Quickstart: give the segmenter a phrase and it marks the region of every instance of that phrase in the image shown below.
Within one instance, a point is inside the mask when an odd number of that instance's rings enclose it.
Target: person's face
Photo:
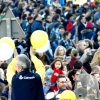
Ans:
[[[52,12],[51,10],[50,15],[52,18],[55,16],[55,12],[53,11]]]
[[[73,20],[74,19],[73,15],[71,18],[70,16],[70,20]]]
[[[60,33],[64,34],[63,33],[65,32],[64,28],[60,28],[62,29],[59,29]]]
[[[49,16],[47,17],[47,21],[52,22],[52,18],[53,17]]]
[[[60,69],[61,67],[61,62],[60,61],[56,61],[55,64],[54,64],[56,69]]]
[[[28,21],[30,22],[28,23],[33,23],[33,19],[32,19]]]
[[[43,53],[38,53],[39,57],[42,58],[43,57]]]
[[[4,62],[5,61],[0,61],[0,67]]]
[[[82,43],[79,48],[80,49],[84,51],[86,48],[87,47],[86,42],[82,42]]]
[[[71,33],[70,33],[66,36],[66,40],[70,40],[71,36]]]
[[[89,44],[90,43],[86,42],[86,48],[89,47]]]
[[[38,14],[37,8],[36,10],[35,8],[33,13],[34,15]]]
[[[86,23],[86,20],[84,16],[81,21],[82,23]]]
[[[58,89],[66,89],[66,85],[67,81],[66,83],[66,78],[61,78],[57,81],[57,85]]]
[[[38,15],[38,20],[41,21],[42,21],[42,17],[39,13]]]
[[[78,76],[80,75],[80,72],[77,71],[75,75],[72,76],[74,81],[76,81]]]
[[[64,56],[64,50],[61,46],[58,50],[58,55],[60,56]]]
[[[18,41],[20,43],[23,41],[22,38],[19,38]]]

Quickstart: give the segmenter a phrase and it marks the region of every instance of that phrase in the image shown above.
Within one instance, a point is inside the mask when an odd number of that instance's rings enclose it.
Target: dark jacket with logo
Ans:
[[[40,76],[36,73],[29,72],[27,69],[26,71],[24,71],[20,73],[13,76],[12,81],[12,87],[11,100],[45,100],[43,91],[42,82]]]

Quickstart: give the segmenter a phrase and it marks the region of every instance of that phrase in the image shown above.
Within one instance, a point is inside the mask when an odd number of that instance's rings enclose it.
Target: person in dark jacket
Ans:
[[[43,92],[43,88],[41,79],[38,73],[34,73],[29,71],[30,69],[31,63],[28,57],[23,54],[16,56],[15,61],[16,59],[16,68],[17,74],[15,74],[12,78],[12,89],[11,96],[11,100],[45,100],[44,94]]]
[[[84,16],[80,16],[80,22],[78,26],[78,39],[81,40],[83,39],[83,34],[82,36],[81,31],[85,29],[85,24],[86,20]]]
[[[66,48],[66,49],[71,48],[74,46],[71,40],[71,33],[69,32],[64,32],[63,34],[63,38],[60,42],[60,45]]]
[[[37,30],[44,30],[44,29],[42,25],[42,16],[39,14],[38,14],[34,17],[34,21],[31,27],[31,31],[33,32]]]
[[[91,22],[87,22],[86,27],[85,29],[80,32],[84,35],[85,39],[92,39],[95,35],[96,34],[93,30],[93,24]]]

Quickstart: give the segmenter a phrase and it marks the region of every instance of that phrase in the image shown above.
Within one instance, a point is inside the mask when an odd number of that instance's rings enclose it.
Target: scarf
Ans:
[[[60,74],[58,75],[63,74],[63,71],[61,69],[57,69],[54,67],[53,71],[54,69],[54,71],[51,78],[51,84],[54,84],[56,80],[56,79],[59,77],[53,74],[57,73]]]

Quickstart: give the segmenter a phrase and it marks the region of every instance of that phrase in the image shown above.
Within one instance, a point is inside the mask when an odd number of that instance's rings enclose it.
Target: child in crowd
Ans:
[[[55,59],[53,63],[52,63],[50,68],[46,71],[45,78],[46,85],[47,87],[46,91],[48,91],[49,90],[51,86],[55,85],[56,80],[58,76],[58,75],[63,74],[63,64],[61,60],[62,59],[56,58],[58,59]]]

